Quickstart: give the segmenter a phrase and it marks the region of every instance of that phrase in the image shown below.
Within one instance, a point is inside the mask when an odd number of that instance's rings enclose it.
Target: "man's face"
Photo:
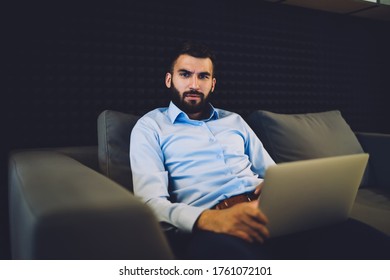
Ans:
[[[208,58],[197,58],[187,55],[182,55],[177,58],[173,68],[173,73],[167,73],[165,80],[166,86],[172,90],[172,101],[182,110],[191,116],[193,114],[201,114],[207,106],[209,96],[214,90],[216,81],[213,77],[213,68],[212,61]]]

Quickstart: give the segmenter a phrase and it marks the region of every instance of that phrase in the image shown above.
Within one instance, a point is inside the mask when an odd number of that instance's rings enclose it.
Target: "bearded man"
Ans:
[[[155,109],[142,117],[131,131],[130,157],[135,195],[151,207],[163,227],[176,257],[188,259],[233,259],[296,258],[309,258],[308,251],[318,252],[320,258],[365,258],[370,257],[364,247],[380,255],[381,239],[374,230],[356,221],[349,221],[343,225],[343,229],[335,227],[308,235],[291,236],[275,241],[268,240],[267,218],[262,212],[257,201],[266,168],[275,164],[257,136],[242,118],[238,114],[213,107],[208,100],[215,90],[216,83],[215,70],[215,58],[211,51],[204,45],[186,42],[175,53],[165,77],[165,84],[171,94],[171,101],[168,107]],[[366,246],[362,246],[362,242],[353,241],[351,237],[364,236]],[[367,238],[371,240],[377,240],[377,245],[367,242]],[[347,256],[341,256],[338,252],[349,252]]]

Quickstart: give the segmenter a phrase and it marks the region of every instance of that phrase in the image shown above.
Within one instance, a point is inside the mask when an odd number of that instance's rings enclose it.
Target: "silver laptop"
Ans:
[[[270,167],[266,170],[263,187],[259,199],[259,207],[269,219],[268,229],[270,230],[271,238],[324,226],[343,221],[348,218],[350,212],[352,207],[368,161],[369,154],[358,154],[332,157],[283,163]]]

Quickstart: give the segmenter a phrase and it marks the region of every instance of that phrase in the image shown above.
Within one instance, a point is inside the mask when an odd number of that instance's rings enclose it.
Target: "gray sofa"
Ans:
[[[339,111],[332,111],[308,114],[278,114],[261,110],[253,112],[249,117],[247,121],[262,141],[266,149],[277,163],[333,156],[367,152],[370,156],[368,165],[351,212],[351,217],[364,222],[390,235],[390,179],[387,175],[390,170],[388,163],[390,156],[390,135],[374,133],[353,132]]]
[[[11,244],[12,258],[17,259],[170,259],[174,258],[159,225],[150,209],[132,195],[131,171],[128,158],[129,146],[129,133],[139,117],[114,111],[105,111],[98,117],[98,147],[82,147],[13,151],[9,158],[9,196]],[[387,175],[388,167],[386,163],[390,155],[390,135],[362,133],[353,133],[338,111],[299,115],[290,115],[276,114],[264,111],[256,111],[248,117],[248,122],[259,136],[275,161],[280,162],[341,154],[358,153],[364,151],[370,154],[369,166],[356,200],[351,216],[369,224],[390,235],[390,180]]]

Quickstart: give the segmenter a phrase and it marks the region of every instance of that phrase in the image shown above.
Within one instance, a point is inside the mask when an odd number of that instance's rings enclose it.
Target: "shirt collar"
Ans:
[[[190,119],[186,113],[181,110],[171,101],[168,108],[168,114],[170,119],[172,123],[174,123],[178,120],[179,116],[183,119],[189,121],[187,122],[194,121]],[[219,115],[217,110],[210,104],[209,104],[211,109],[210,116],[209,118],[201,120],[206,122],[211,120],[215,120],[219,118]]]

